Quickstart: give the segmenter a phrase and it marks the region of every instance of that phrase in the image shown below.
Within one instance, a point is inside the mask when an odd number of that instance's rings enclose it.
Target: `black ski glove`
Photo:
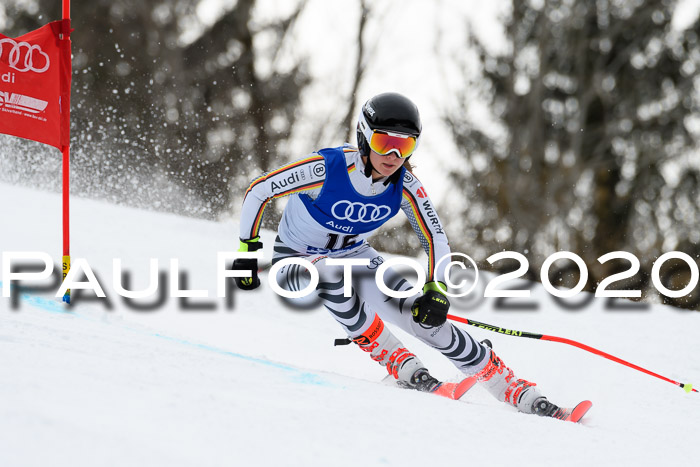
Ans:
[[[428,326],[435,327],[439,326],[445,323],[450,304],[446,296],[437,286],[437,282],[432,281],[426,283],[423,289],[423,295],[415,300],[411,308],[414,321]],[[440,283],[442,290],[446,290],[445,284]]]
[[[260,280],[258,276],[258,260],[254,258],[240,258],[235,260],[232,266],[232,270],[242,270],[251,271],[251,277],[238,277],[234,278],[237,286],[243,290],[252,290],[256,288],[260,285]],[[262,249],[263,245],[259,240],[260,236],[247,240],[242,240],[238,252],[253,252]]]

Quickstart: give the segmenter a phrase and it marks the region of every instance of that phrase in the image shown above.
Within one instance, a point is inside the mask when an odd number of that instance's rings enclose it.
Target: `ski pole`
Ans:
[[[592,353],[642,372],[678,386],[683,389],[687,393],[700,391],[692,387],[692,384],[678,382],[648,370],[607,353],[584,344],[569,339],[553,336],[520,331],[507,329],[448,314],[447,318],[451,320],[474,326],[486,330],[512,336],[529,338],[541,340],[557,342],[574,346]]]

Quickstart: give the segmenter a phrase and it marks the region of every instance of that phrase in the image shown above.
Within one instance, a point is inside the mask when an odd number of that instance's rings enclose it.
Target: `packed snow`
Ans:
[[[234,222],[218,223],[132,209],[84,199],[72,199],[72,262],[85,258],[108,298],[98,300],[91,291],[74,292],[74,305],[69,307],[55,297],[61,249],[61,201],[58,195],[0,183],[1,252],[43,251],[56,259],[54,278],[12,285],[12,298],[0,298],[0,466],[175,466],[534,465],[696,465],[699,459],[700,395],[567,345],[501,335],[470,327],[475,339],[491,339],[498,354],[521,377],[534,381],[553,402],[566,406],[588,398],[595,404],[580,425],[521,414],[499,402],[477,385],[459,402],[394,387],[383,382],[385,371],[354,346],[333,347],[333,340],[345,335],[324,308],[292,307],[272,291],[263,272],[263,286],[252,292],[230,291],[227,298],[217,298],[217,253],[237,250],[237,226]],[[583,342],[680,382],[700,384],[699,314],[654,304],[632,309],[608,309],[606,299],[594,299],[574,310],[564,308],[537,284],[531,284],[533,309],[503,311],[483,295],[483,283],[469,300],[454,300],[453,314],[508,328],[560,336]],[[117,295],[113,283],[113,258],[131,276],[131,290],[148,286],[150,258],[156,258],[161,275],[160,290],[168,291],[170,258],[179,261],[180,289],[207,291],[207,298],[155,297],[128,301]],[[460,373],[438,353],[397,330],[404,343],[424,361],[439,379],[457,381]],[[264,232],[265,256],[269,261],[274,232]]]

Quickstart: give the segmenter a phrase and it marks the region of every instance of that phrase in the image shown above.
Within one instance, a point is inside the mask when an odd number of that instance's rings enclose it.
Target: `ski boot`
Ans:
[[[534,402],[542,397],[535,384],[525,380],[516,378],[512,370],[504,364],[502,360],[491,350],[489,350],[489,359],[486,365],[475,375],[478,381],[493,395],[498,399],[516,408],[520,411],[526,413],[534,413]]]
[[[545,397],[540,397],[533,403],[533,413],[545,417],[549,417],[561,420],[573,422],[579,422],[592,406],[592,402],[587,400],[581,402],[572,408],[562,408],[550,402]]]
[[[487,390],[500,400],[512,405],[522,412],[573,422],[579,422],[592,406],[591,402],[587,400],[581,402],[572,408],[560,407],[550,402],[535,388],[535,384],[521,379],[516,379],[512,370],[506,366],[494,352],[490,349],[490,357],[485,367],[475,375],[478,381],[484,384]],[[487,339],[480,343],[491,349],[492,345]]]
[[[415,372],[408,381],[397,380],[397,384],[402,387],[417,390],[423,392],[434,392],[441,384],[441,382],[432,376],[426,368],[422,367],[415,371]]]
[[[385,327],[380,317],[375,315],[372,325],[361,335],[352,339],[363,351],[370,353],[371,358],[386,367],[387,371],[396,381],[399,386],[426,392],[431,392],[441,383],[431,376],[420,360],[403,346],[401,342]]]
[[[533,404],[532,410],[534,414],[545,417],[549,417],[561,419],[566,415],[566,409],[561,409],[556,405],[550,402],[544,397],[539,397]]]

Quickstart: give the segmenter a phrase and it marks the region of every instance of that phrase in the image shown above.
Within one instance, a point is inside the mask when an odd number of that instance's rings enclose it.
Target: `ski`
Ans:
[[[581,402],[572,408],[562,408],[548,401],[546,398],[542,397],[536,401],[533,407],[533,414],[540,416],[578,423],[590,409],[592,406],[592,402],[587,400]],[[431,390],[425,392],[447,398],[453,400],[460,400],[478,381],[477,376],[471,376],[465,378],[458,382],[442,382],[438,381],[436,386]],[[395,384],[395,381],[390,374],[383,379],[384,384]],[[494,346],[487,338],[480,343],[490,349]],[[336,345],[346,344],[352,342],[348,339],[336,340]],[[407,385],[399,384],[398,386],[404,389],[416,389]]]
[[[446,382],[442,382],[434,389],[429,393],[455,400],[460,400],[464,394],[468,391],[477,383],[477,377],[468,377],[459,382],[454,383]],[[542,414],[541,416],[553,418],[574,423],[578,423],[590,409],[593,406],[591,401],[586,400],[581,402],[572,408],[560,408],[546,401],[553,409],[549,414]]]
[[[573,422],[575,423],[579,422],[592,406],[592,402],[587,400],[581,402],[572,408],[561,408],[551,403],[545,399],[546,400],[536,402],[536,404],[543,404],[540,406],[535,408],[535,414],[545,417],[555,418],[560,420]]]
[[[431,391],[419,391],[427,394],[431,394],[447,398],[453,400],[460,400],[464,395],[468,391],[477,383],[477,377],[467,377],[458,382],[439,382]],[[394,386],[403,389],[416,390],[406,385],[398,384],[396,381],[391,375],[387,375],[382,381],[383,384]]]
[[[540,413],[535,412],[534,414],[544,417],[552,418],[577,423],[582,419],[592,406],[592,402],[587,400],[581,402],[572,408],[561,408],[544,399],[542,403],[546,404],[540,409]],[[472,376],[464,379],[458,382],[441,382],[431,391],[426,394],[432,394],[454,400],[460,400],[477,382],[477,378]],[[395,384],[390,374],[383,381],[390,384]],[[409,387],[398,385],[399,388],[406,389],[411,389]]]
[[[470,389],[477,383],[477,377],[468,377],[459,382],[442,382],[429,393],[455,400],[458,400]]]
[[[572,409],[571,410],[568,415],[564,420],[576,423],[579,422],[592,406],[592,402],[587,400],[581,402]]]

